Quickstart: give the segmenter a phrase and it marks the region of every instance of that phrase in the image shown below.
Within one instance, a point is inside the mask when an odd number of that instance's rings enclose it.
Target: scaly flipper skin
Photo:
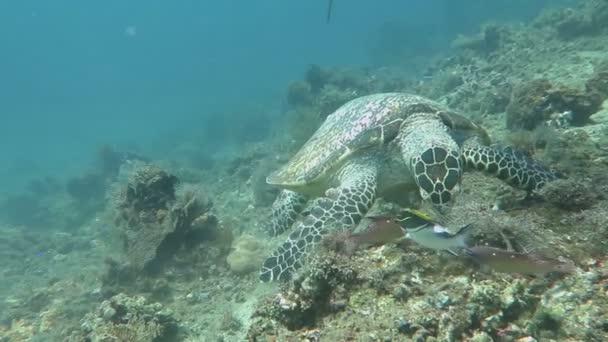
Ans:
[[[463,168],[459,147],[450,134],[447,127],[435,116],[424,114],[414,114],[403,123],[403,129],[399,138],[399,144],[404,162],[408,165],[418,187],[423,200],[430,200],[433,205],[441,207],[449,203],[459,191]]]
[[[271,210],[270,226],[268,227],[268,231],[271,236],[279,235],[291,227],[296,220],[307,200],[305,195],[289,190],[282,190],[273,203]]]
[[[540,189],[547,183],[560,178],[559,174],[547,168],[523,153],[516,151],[509,147],[503,148],[495,146],[485,146],[481,144],[475,139],[470,139],[464,143],[463,150],[463,154],[467,167],[473,168],[491,174],[513,186],[527,191],[532,192]]]
[[[347,164],[338,175],[340,185],[332,191],[336,198],[323,197],[315,200],[309,215],[302,221],[297,223],[295,230],[291,233],[287,239],[269,258],[264,261],[260,274],[260,279],[265,282],[277,280],[281,281],[290,279],[297,269],[301,267],[312,248],[320,241],[322,237],[332,231],[350,228],[360,222],[375,200],[377,170],[373,164]]]

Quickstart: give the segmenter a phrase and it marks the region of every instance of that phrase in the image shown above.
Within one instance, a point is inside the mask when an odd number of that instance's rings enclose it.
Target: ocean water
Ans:
[[[111,1],[101,4],[66,1],[42,2],[30,1],[1,4],[3,53],[1,66],[4,80],[1,91],[3,123],[1,137],[4,188],[23,184],[29,178],[78,172],[90,159],[97,145],[109,143],[136,146],[154,153],[154,149],[146,146],[169,146],[184,136],[194,136],[200,140],[202,132],[214,131],[212,140],[221,139],[231,127],[207,127],[216,123],[214,118],[228,112],[240,112],[243,120],[266,121],[268,115],[279,115],[287,82],[301,76],[308,64],[335,65],[367,65],[379,42],[387,25],[396,26],[392,41],[426,41],[429,35],[441,45],[457,32],[470,31],[481,21],[495,17],[495,10],[481,1],[472,1],[464,8],[456,8],[448,1],[402,3],[394,1],[379,5],[364,1],[335,5],[335,24],[325,24],[326,3],[322,1],[285,3],[278,1],[266,1],[255,4],[243,1],[207,2],[187,1],[176,4]],[[540,1],[527,6],[503,4],[498,12],[501,19],[530,18],[542,5]],[[411,30],[406,36],[395,37],[399,30]],[[416,38],[416,32],[421,32],[425,37]],[[256,120],[253,115],[260,115],[264,120]]]
[[[600,64],[607,55],[602,1],[363,0],[263,1],[49,1],[29,0],[0,3],[0,264],[0,341],[406,341],[435,336],[439,340],[513,340],[529,337],[538,340],[599,340],[608,335],[603,310],[606,299],[594,289],[605,289],[604,244],[606,229],[606,177],[607,109],[602,104],[608,92]],[[436,100],[484,126],[494,140],[529,153],[542,164],[568,175],[569,184],[545,188],[542,204],[515,201],[521,194],[493,178],[464,177],[463,189],[450,224],[476,223],[495,227],[473,233],[475,243],[505,248],[512,242],[520,253],[530,244],[552,263],[559,257],[574,261],[579,274],[570,278],[522,280],[512,276],[481,275],[469,264],[458,266],[435,251],[382,246],[363,248],[344,260],[330,255],[316,278],[308,273],[282,287],[259,281],[259,268],[287,236],[269,236],[270,216],[279,188],[266,184],[266,177],[288,160],[332,111],[355,97],[389,91],[414,93]],[[455,329],[430,318],[422,322],[406,315],[466,314],[467,303],[456,300],[463,291],[472,295],[481,291],[496,295],[518,291],[518,308],[479,297],[471,300],[488,309]],[[584,295],[597,301],[578,333],[562,315],[557,291],[581,308]],[[386,216],[407,197],[381,195],[372,210]],[[456,285],[452,290],[439,286],[430,294],[423,288],[440,283],[443,275]],[[523,117],[535,104],[539,118],[530,128]],[[548,86],[517,90],[535,79],[547,80]],[[374,264],[391,270],[375,283]],[[579,240],[571,230],[579,222],[585,239]],[[492,310],[514,313],[490,320]],[[410,311],[399,313],[399,305],[410,306]]]

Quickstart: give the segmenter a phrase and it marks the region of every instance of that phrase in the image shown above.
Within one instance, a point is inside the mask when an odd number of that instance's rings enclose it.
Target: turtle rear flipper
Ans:
[[[471,139],[463,145],[463,154],[466,166],[480,171],[484,171],[502,180],[515,187],[531,192],[537,191],[547,183],[562,177],[562,175],[548,168],[524,153],[516,150],[510,147],[501,147],[497,145],[487,146],[481,144],[475,139]]]
[[[268,258],[264,262],[260,272],[260,279],[265,282],[277,280],[288,280],[303,265],[306,258],[315,245],[327,234],[333,230],[350,228],[358,223],[369,209],[375,200],[377,169],[373,164],[353,163],[345,166],[338,176],[340,184],[335,190],[334,198],[324,197],[315,200],[308,216],[297,223],[296,228],[288,237],[286,241]]]

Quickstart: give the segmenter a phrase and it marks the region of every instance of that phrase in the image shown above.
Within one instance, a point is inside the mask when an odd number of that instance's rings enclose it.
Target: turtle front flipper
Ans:
[[[350,228],[360,222],[373,203],[376,192],[376,183],[377,171],[375,166],[371,164],[351,164],[345,166],[338,175],[340,185],[332,191],[332,196],[319,198],[315,200],[308,216],[296,224],[296,229],[290,234],[285,242],[264,262],[260,272],[260,280],[267,282],[277,280],[287,280],[303,265],[306,258],[317,243],[321,240],[323,236],[334,230]]]
[[[270,235],[275,236],[281,234],[293,225],[307,200],[307,196],[290,190],[282,190],[273,203],[271,209],[271,215],[270,224],[267,230]]]
[[[548,168],[524,153],[516,150],[510,147],[486,146],[480,143],[477,139],[473,138],[466,141],[463,146],[463,154],[465,161],[467,167],[489,173],[515,187],[531,192],[538,190],[547,183],[562,177],[561,175]]]
[[[459,191],[463,168],[459,146],[450,134],[448,127],[435,116],[424,114],[415,114],[406,120],[398,138],[403,160],[413,175],[423,200],[430,200],[436,207],[440,208],[449,203]]]

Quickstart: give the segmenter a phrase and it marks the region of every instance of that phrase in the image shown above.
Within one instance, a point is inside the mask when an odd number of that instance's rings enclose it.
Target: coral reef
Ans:
[[[546,120],[546,115],[542,114],[543,108],[548,107],[546,96],[547,91],[552,87],[549,81],[542,79],[537,79],[520,85],[514,89],[508,105],[506,108],[507,116],[507,127],[512,129],[516,128],[533,129],[544,120]]]
[[[146,165],[133,172],[127,185],[123,187],[119,194],[116,205],[117,210],[116,225],[121,229],[124,236],[125,253],[132,266],[138,269],[144,269],[151,270],[160,266],[162,262],[170,257],[183,245],[201,240],[202,235],[212,235],[218,221],[209,211],[212,205],[210,201],[199,192],[187,190],[178,196],[175,188],[178,178],[153,165]]]
[[[596,124],[568,129],[559,134],[555,138],[548,141],[545,150],[545,156],[553,161],[558,168],[568,174],[575,175],[580,178],[590,178],[595,184],[595,188],[600,188],[608,180],[605,169],[608,165],[608,151],[604,147],[608,141],[608,126],[605,122]]]
[[[431,77],[421,81],[414,87],[413,91],[422,95],[437,99],[453,108],[457,108],[474,117],[490,114],[503,112],[508,103],[513,85],[513,81],[509,71],[495,66],[482,58],[468,56],[464,52],[462,56],[454,57],[439,61]]]
[[[160,303],[148,303],[144,297],[129,297],[124,294],[119,294],[109,299],[103,301],[95,311],[86,315],[81,322],[82,333],[71,336],[67,341],[124,341],[147,342],[175,341],[178,333],[178,324],[171,311],[163,308]]]
[[[541,27],[549,27],[556,31],[559,37],[563,39],[573,39],[587,35],[596,35],[606,30],[605,23],[608,18],[608,5],[603,0],[592,0],[590,1],[582,1],[576,9],[572,8],[558,8],[545,11],[535,20],[534,25]]]
[[[274,334],[273,330],[270,325],[265,324],[266,320],[276,320],[290,330],[294,330],[312,327],[320,323],[324,316],[342,310],[347,303],[346,290],[357,283],[357,271],[345,258],[333,253],[328,253],[311,260],[310,266],[294,281],[274,298],[265,301],[263,305],[259,307],[254,315],[259,320],[252,325],[252,329],[249,333],[249,338],[255,340],[259,335],[267,333]],[[269,331],[260,331],[265,329]]]
[[[510,101],[506,109],[507,128],[514,129],[526,129],[531,130],[537,127],[541,123],[549,121],[553,115],[567,112],[572,113],[570,121],[574,125],[583,125],[587,122],[589,117],[600,109],[602,99],[600,95],[594,92],[583,92],[561,86],[553,86],[547,79],[536,79],[518,86],[514,88]]]
[[[33,181],[24,194],[3,197],[0,243],[0,275],[5,286],[0,287],[0,341],[428,341],[608,341],[607,319],[608,181],[608,101],[608,67],[605,42],[608,35],[608,2],[589,0],[574,8],[545,11],[529,25],[490,24],[482,26],[475,35],[456,38],[451,51],[439,56],[417,56],[429,62],[423,72],[400,74],[401,68],[350,68],[313,65],[286,89],[288,110],[275,121],[279,133],[268,141],[252,143],[225,154],[203,154],[197,141],[183,147],[190,161],[154,161],[163,167],[141,162],[143,158],[105,146],[100,149],[94,170],[72,177],[67,183],[45,178]],[[277,190],[265,184],[265,177],[306,140],[327,114],[352,97],[383,91],[406,91],[428,96],[464,113],[487,127],[493,139],[522,149],[568,176],[529,196],[490,177],[471,172],[465,174],[459,199],[444,220],[454,226],[472,223],[469,243],[538,253],[552,258],[573,260],[577,270],[572,274],[531,278],[488,270],[468,259],[428,250],[408,240],[345,251],[344,234],[325,240],[306,267],[292,280],[277,287],[258,283],[259,259],[285,238],[257,238]],[[234,125],[243,114],[227,112],[212,118],[221,129],[202,132],[221,145],[227,130],[240,142],[260,139],[259,116],[251,115]],[[417,198],[407,202],[400,191],[378,202],[369,215],[394,214],[400,206],[417,207]],[[117,193],[106,192],[109,183],[115,185]],[[69,230],[23,229],[62,227]],[[355,231],[366,229],[365,220]]]
[[[508,248],[511,244],[518,250],[534,250],[546,256],[572,258],[581,269],[571,276],[525,279],[488,272],[465,260],[454,260],[431,253],[411,244],[359,250],[353,256],[319,253],[308,268],[295,280],[281,286],[278,295],[270,296],[260,304],[248,334],[251,340],[465,340],[481,341],[504,340],[603,340],[608,334],[601,310],[580,309],[593,297],[601,308],[607,302],[599,289],[605,284],[603,261],[602,249],[605,241],[606,185],[606,128],[601,106],[606,94],[602,39],[577,41],[566,36],[566,24],[560,28],[548,12],[544,12],[531,26],[486,25],[477,36],[457,38],[453,43],[455,54],[434,61],[422,79],[396,87],[434,98],[473,117],[491,130],[492,135],[510,143],[574,177],[555,182],[530,198],[480,175],[466,174],[463,194],[447,219],[455,225],[473,223],[471,243]],[[359,96],[367,93],[362,81],[342,83],[332,80],[332,70],[316,66],[308,71],[306,93],[311,119],[324,102],[328,110],[334,107],[322,98],[329,95],[338,104],[348,97],[344,89],[354,89]],[[580,8],[563,12],[586,18],[594,25],[592,31],[575,33],[600,35],[605,28],[596,25],[604,4],[593,0]],[[312,274],[332,274],[323,262],[328,262],[345,270],[353,270],[354,278],[328,277],[329,282],[316,282]]]
[[[608,271],[605,267],[597,267],[595,261],[585,261],[582,268],[574,275],[562,277],[554,276],[532,279],[489,273],[465,260],[460,260],[430,252],[410,243],[397,248],[389,246],[362,250],[349,257],[329,252],[320,253],[296,279],[282,286],[278,295],[269,297],[260,304],[249,333],[250,340],[280,340],[316,338],[322,340],[359,339],[382,340],[520,340],[545,339],[600,340],[608,336],[608,332],[603,325],[604,314],[600,307],[607,304],[605,296],[598,298],[599,290],[605,283],[601,275]],[[450,220],[456,224],[474,221],[476,228],[471,238],[478,243],[505,247],[505,237],[519,248],[530,248],[557,256],[570,252],[588,259],[584,250],[595,243],[589,243],[578,252],[570,249],[567,234],[560,229],[570,229],[575,222],[591,229],[602,225],[598,220],[605,209],[594,207],[579,215],[565,215],[569,222],[564,222],[562,218],[548,219],[530,212],[520,211],[511,213],[490,209],[492,183],[484,183],[480,176],[469,177],[464,181],[477,184],[456,207]],[[592,308],[588,298],[596,298],[600,303]],[[587,240],[585,236],[577,236],[578,241]],[[554,232],[547,231],[547,227],[552,227]]]

